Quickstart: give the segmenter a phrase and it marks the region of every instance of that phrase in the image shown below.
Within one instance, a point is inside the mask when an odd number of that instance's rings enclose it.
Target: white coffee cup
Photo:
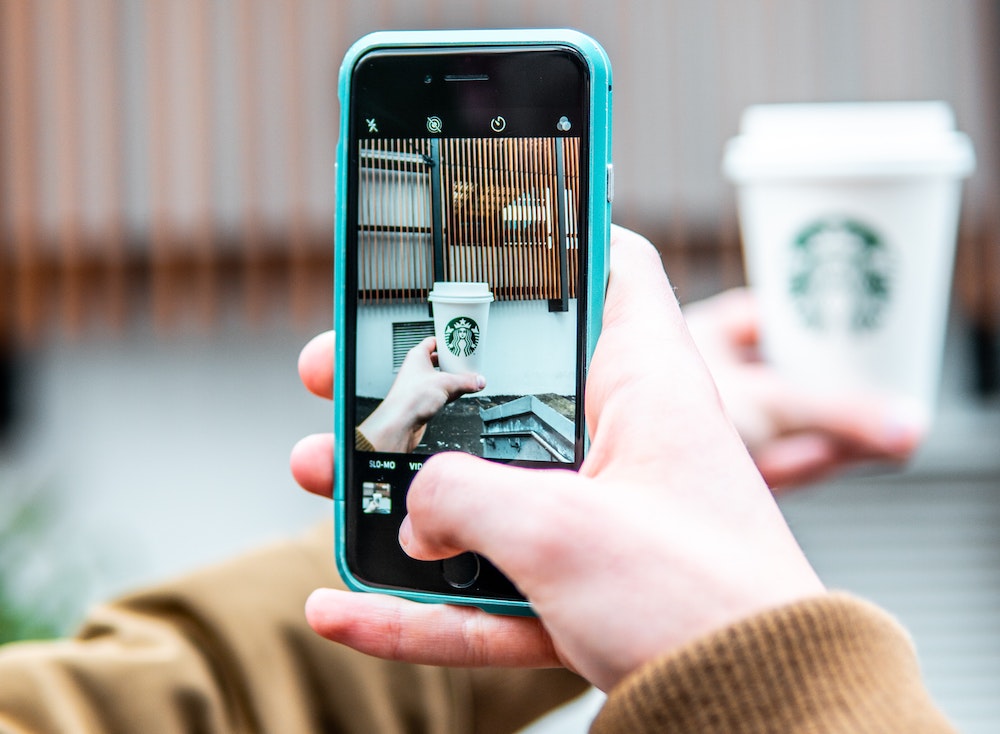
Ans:
[[[727,143],[723,165],[725,174],[737,185],[737,199],[747,276],[761,307],[762,353],[781,373],[808,387],[830,393],[869,391],[902,397],[929,423],[936,403],[951,284],[962,180],[974,170],[974,152],[968,137],[956,131],[952,110],[943,102],[888,102],[764,105],[749,107],[742,116],[740,133]]]
[[[490,306],[494,297],[487,282],[435,282],[432,290],[427,297],[432,304],[439,366],[441,370],[452,373],[472,372],[485,375],[484,352]]]

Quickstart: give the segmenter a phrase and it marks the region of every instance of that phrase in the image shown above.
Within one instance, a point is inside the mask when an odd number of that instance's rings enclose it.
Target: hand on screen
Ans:
[[[480,391],[486,386],[485,378],[474,373],[452,374],[437,370],[436,339],[428,336],[408,352],[386,397],[357,428],[378,452],[411,453],[421,441],[427,424],[449,403],[465,394]]]
[[[427,424],[448,402],[485,387],[485,377],[473,374],[454,375],[436,370],[436,346],[434,337],[427,337],[409,351],[386,398],[358,428],[378,451],[410,452],[419,443]],[[328,433],[305,436],[293,449],[290,462],[293,475],[302,487],[315,494],[330,497],[333,489],[333,435]],[[332,400],[333,387],[335,334],[329,330],[314,337],[301,351],[298,366],[301,380],[311,393]]]

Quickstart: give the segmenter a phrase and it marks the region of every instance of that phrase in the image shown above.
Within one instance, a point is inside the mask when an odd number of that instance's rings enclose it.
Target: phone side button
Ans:
[[[443,577],[450,586],[457,589],[464,589],[473,585],[478,579],[480,572],[480,560],[476,554],[469,552],[443,560],[441,564]]]
[[[614,195],[614,166],[610,162],[607,166],[607,199],[608,203],[613,203]]]

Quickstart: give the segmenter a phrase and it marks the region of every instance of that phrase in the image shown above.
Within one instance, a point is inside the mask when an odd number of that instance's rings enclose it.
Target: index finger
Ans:
[[[362,594],[332,589],[318,589],[307,600],[306,613],[309,624],[322,636],[370,655],[417,664],[459,667],[553,667],[563,665],[544,627],[537,618],[493,615],[471,607],[419,603],[379,594]]]
[[[542,470],[498,464],[460,452],[449,452],[430,457],[414,478],[407,495],[407,513],[399,532],[400,543],[407,555],[422,560],[438,560],[472,550],[488,558],[507,575],[519,583],[558,574],[557,554],[541,549],[539,544],[547,545],[551,534],[551,518],[558,516],[563,535],[585,537],[584,528],[590,517],[573,499],[579,499],[582,490],[577,473],[561,470]],[[530,598],[533,588],[530,583],[520,589]],[[538,558],[547,558],[545,568],[539,568]]]
[[[314,394],[329,399],[333,398],[334,358],[335,340],[334,331],[327,331],[316,336],[303,347],[298,360],[298,369],[300,378],[307,389]]]

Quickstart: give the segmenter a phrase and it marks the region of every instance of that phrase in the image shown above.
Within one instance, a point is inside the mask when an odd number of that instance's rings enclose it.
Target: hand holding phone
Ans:
[[[607,691],[631,671],[703,635],[754,614],[824,591],[722,407],[713,381],[689,335],[655,249],[634,234],[616,230],[605,323],[588,378],[587,411],[593,422],[593,447],[579,472],[529,470],[454,454],[433,457],[412,484],[408,518],[399,534],[409,553],[430,563],[460,551],[475,550],[494,560],[533,599],[540,619],[501,617],[451,605],[423,605],[383,596],[322,590],[306,604],[309,623],[324,636],[372,655],[428,665],[538,667],[565,664]]]
[[[528,613],[531,609],[519,590],[485,558],[470,554],[434,562],[419,562],[404,554],[397,541],[411,481],[430,455],[459,450],[504,464],[578,469],[586,452],[587,434],[582,405],[587,367],[598,335],[604,296],[610,210],[610,71],[606,56],[594,40],[569,30],[378,33],[362,39],[347,53],[341,71],[341,135],[338,150],[338,209],[334,323],[339,334],[335,391],[337,450],[337,561],[344,580],[355,589],[386,591],[419,600],[472,604],[498,612]]]

